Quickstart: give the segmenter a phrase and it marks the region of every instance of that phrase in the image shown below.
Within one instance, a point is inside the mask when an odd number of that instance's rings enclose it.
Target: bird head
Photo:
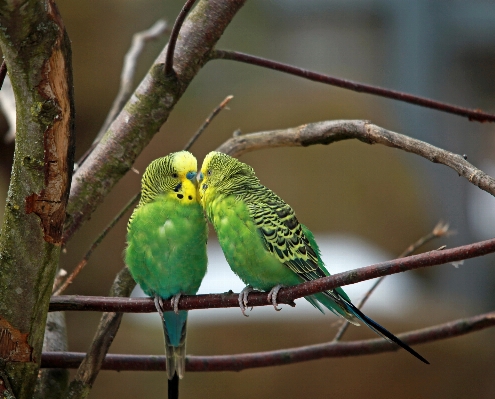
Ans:
[[[142,183],[141,204],[155,201],[158,197],[163,196],[187,203],[193,203],[198,201],[197,188],[197,160],[189,151],[180,151],[152,161],[145,171],[142,178]]]
[[[214,151],[211,151],[205,158],[202,165],[201,170],[198,176],[200,199],[201,204],[205,207],[207,202],[211,200],[217,194],[233,194],[239,186],[248,184],[254,181],[258,182],[252,167],[226,154]]]

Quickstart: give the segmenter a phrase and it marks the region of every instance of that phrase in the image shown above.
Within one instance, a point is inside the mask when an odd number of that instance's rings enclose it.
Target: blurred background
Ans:
[[[462,106],[495,112],[495,5],[492,1],[364,0],[252,0],[236,15],[217,48],[238,50],[336,76],[424,96]],[[254,167],[260,180],[293,206],[300,220],[315,232],[329,270],[334,273],[394,258],[415,240],[431,231],[439,219],[449,223],[458,234],[435,241],[421,250],[459,246],[495,236],[495,199],[456,175],[451,169],[398,150],[349,141],[323,146],[266,150],[244,155],[241,159]],[[182,148],[206,117],[228,95],[234,95],[228,110],[221,113],[192,149],[199,161],[239,129],[245,133],[297,126],[304,123],[338,119],[367,119],[382,127],[423,140],[455,153],[466,154],[469,161],[490,175],[495,176],[495,127],[423,108],[331,87],[257,67],[226,61],[212,61],[198,74],[168,120],[134,165],[141,174],[151,160]],[[415,347],[432,365],[426,366],[404,352],[344,359],[332,359],[233,373],[188,373],[181,386],[181,398],[315,397],[424,398],[493,398],[495,394],[495,330]],[[72,42],[76,111],[77,159],[89,148],[118,90],[122,61],[134,33],[149,28],[161,16],[172,24],[184,1],[116,0],[76,2],[63,0],[57,2]],[[458,268],[448,265],[388,277],[363,310],[395,334],[494,310],[495,255],[469,260]],[[238,309],[190,311],[188,353],[201,356],[277,349],[330,341],[341,324],[334,315],[322,315],[300,300],[297,306],[274,313],[272,308],[255,309],[247,320]],[[117,272],[122,268],[126,220],[122,220],[103,243],[66,294],[106,295]],[[62,267],[70,272],[109,221],[139,189],[141,176],[130,171],[73,239],[62,256]],[[90,398],[165,397],[166,374],[158,372],[100,372]],[[157,315],[126,315],[110,352],[163,354],[162,328]],[[209,270],[200,293],[239,291],[243,285],[226,265],[211,228]],[[95,313],[67,313],[70,351],[86,351],[101,315]],[[14,146],[1,139],[0,146],[0,216],[4,207]],[[149,45],[139,61],[137,83],[168,40],[167,36]],[[371,330],[351,327],[343,340],[375,338]],[[361,299],[370,282],[346,288],[354,302]],[[7,120],[0,116],[0,137],[8,134]]]

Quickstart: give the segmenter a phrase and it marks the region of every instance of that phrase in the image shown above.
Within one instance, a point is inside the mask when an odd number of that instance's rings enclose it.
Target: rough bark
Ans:
[[[66,206],[71,180],[74,148],[73,125],[74,109],[73,104],[70,42],[55,4],[50,0],[29,0],[22,3],[11,0],[0,3],[0,43],[16,98],[17,112],[17,134],[13,167],[0,243],[0,359],[14,394],[17,399],[32,398],[41,357],[45,324],[54,275],[58,264]]]

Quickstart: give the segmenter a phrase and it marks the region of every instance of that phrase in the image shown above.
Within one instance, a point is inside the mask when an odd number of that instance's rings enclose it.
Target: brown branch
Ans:
[[[208,356],[187,356],[186,370],[190,372],[233,371],[239,371],[251,368],[266,367],[284,365],[324,358],[357,356],[374,354],[399,350],[398,346],[381,339],[366,340],[341,343],[332,342],[282,350],[234,355]],[[422,344],[460,336],[495,326],[495,311],[469,318],[461,319],[427,328],[398,335],[400,339],[410,345]],[[165,371],[165,356],[125,355],[107,355],[102,365],[102,369],[108,370]],[[76,368],[85,354],[71,352],[61,353],[55,352],[43,353],[41,367]]]
[[[293,66],[236,51],[216,50],[211,54],[211,59],[224,59],[237,61],[258,66],[301,77],[309,80],[334,86],[358,92],[367,93],[408,103],[468,118],[471,120],[482,122],[495,122],[495,115],[487,113],[477,109],[470,109],[452,105],[422,97],[417,96],[397,91],[334,77]]]
[[[180,30],[188,13],[194,4],[196,0],[187,0],[180,12],[174,24],[170,37],[165,59],[164,70],[165,75],[170,75],[174,74],[173,63],[174,53],[176,44]]]
[[[83,360],[79,366],[74,380],[70,384],[65,399],[83,399],[87,396],[101,368],[102,363],[117,332],[121,322],[123,313],[107,312],[102,314],[99,325],[89,349]],[[111,290],[110,295],[125,297],[129,296],[135,285],[135,283],[126,266],[118,273]]]
[[[439,238],[448,234],[448,229],[449,225],[444,223],[440,221],[434,228],[431,232],[421,238],[412,244],[404,251],[397,257],[399,258],[408,257],[415,251],[423,245],[435,238]],[[361,309],[370,297],[372,294],[385,278],[387,276],[382,276],[376,280],[363,297],[359,302],[357,306],[358,309]],[[343,336],[348,328],[350,324],[348,320],[345,320],[337,332],[333,340],[334,341],[339,341]]]
[[[455,154],[424,142],[398,133],[393,132],[372,124],[368,121],[352,120],[342,120],[340,121],[326,121],[307,124],[293,128],[248,134],[231,138],[220,146],[217,150],[237,157],[247,152],[268,148],[296,146],[307,146],[317,144],[330,144],[341,140],[356,139],[368,144],[379,144],[403,150],[423,157],[434,163],[440,163],[449,167],[481,189],[495,196],[495,179],[475,167],[464,159],[462,155]]]
[[[132,92],[132,88],[138,59],[144,49],[146,42],[154,40],[158,38],[166,32],[167,26],[166,21],[160,19],[156,22],[148,29],[134,34],[132,39],[132,43],[124,58],[124,63],[121,74],[119,91],[106,118],[104,123],[101,128],[93,143],[94,145],[98,143],[110,125],[117,115],[122,109]]]
[[[495,252],[495,238],[489,240],[445,250],[437,250],[403,258],[396,259],[318,279],[280,290],[277,299],[278,303],[292,304],[295,299],[338,287],[347,285],[383,276],[420,268],[433,266],[481,256]],[[51,298],[50,311],[94,311],[147,313],[156,311],[153,300],[149,298],[119,298],[72,296],[59,296]],[[182,296],[179,301],[179,308],[184,310],[233,307],[238,307],[238,295],[231,293],[214,294],[190,296],[186,295]],[[254,292],[249,295],[249,306],[262,306],[273,305],[267,299],[266,293]],[[169,301],[163,304],[164,311],[173,310]]]
[[[191,138],[185,146],[183,150],[189,150],[196,141],[210,124],[215,117],[222,111],[233,98],[233,96],[229,95],[218,105],[206,119],[205,121],[195,134]]]
[[[64,242],[68,241],[84,222],[89,219],[92,213],[114,186],[132,166],[137,157],[164,123],[194,77],[208,60],[210,52],[229,24],[246,0],[201,0],[188,16],[181,29],[174,54],[174,76],[163,74],[164,50],[159,56],[150,70],[122,110],[112,123],[104,137],[74,174],[67,214],[67,221],[64,233]]]

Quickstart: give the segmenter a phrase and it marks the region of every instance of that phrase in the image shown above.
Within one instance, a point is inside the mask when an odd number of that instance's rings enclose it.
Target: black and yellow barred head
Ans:
[[[246,187],[252,184],[259,184],[259,180],[255,175],[253,168],[226,154],[214,151],[211,151],[204,159],[200,174],[200,192],[203,197],[207,189],[216,191],[217,193],[228,194],[236,193],[242,187]]]
[[[189,200],[196,199],[196,191],[191,181],[195,180],[197,168],[197,160],[190,152],[184,151],[180,151],[152,161],[145,171],[142,178],[142,185],[140,205],[154,201],[158,196],[168,194],[175,195],[178,199],[182,199],[186,196],[194,196]],[[185,194],[184,190],[188,191]]]

